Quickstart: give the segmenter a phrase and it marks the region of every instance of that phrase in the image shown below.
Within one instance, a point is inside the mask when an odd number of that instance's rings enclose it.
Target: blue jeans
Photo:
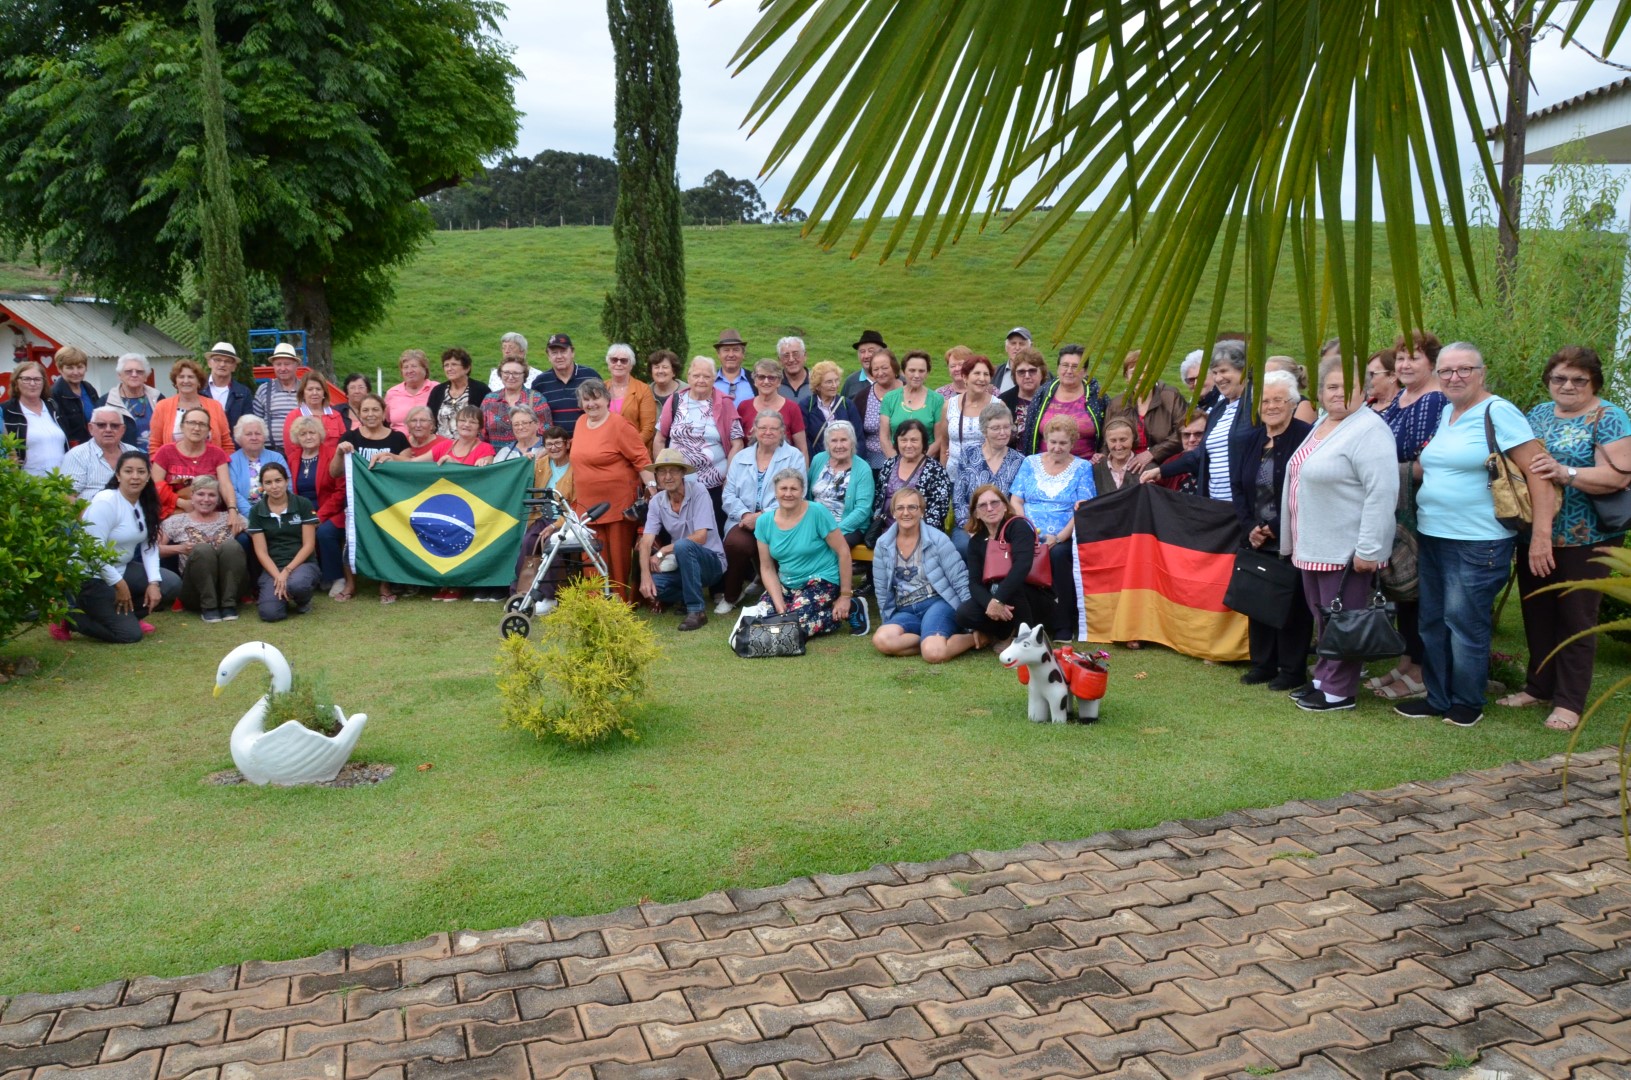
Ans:
[[[953,607],[937,595],[908,606],[896,607],[889,616],[885,624],[898,626],[906,633],[916,635],[921,639],[936,636],[951,638],[959,631]]]
[[[687,538],[675,541],[674,552],[679,568],[675,571],[654,573],[652,577],[660,602],[671,603],[682,598],[688,613],[705,611],[705,589],[719,582],[724,577],[724,569],[718,556],[707,548]]]
[[[1485,701],[1495,601],[1511,571],[1516,539],[1465,541],[1433,537],[1420,535],[1418,570],[1420,584],[1419,625],[1424,648],[1423,665],[1429,706],[1441,713],[1460,705],[1481,713]]]
[[[320,584],[325,586],[344,578],[345,563],[343,555],[346,537],[344,528],[327,521],[318,523],[316,534],[318,561],[320,572]]]

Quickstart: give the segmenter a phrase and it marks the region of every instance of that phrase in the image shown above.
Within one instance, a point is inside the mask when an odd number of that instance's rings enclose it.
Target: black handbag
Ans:
[[[1587,494],[1597,515],[1602,532],[1609,534],[1623,533],[1631,529],[1631,487],[1623,487],[1618,491],[1607,494]],[[1596,446],[1596,429],[1603,411],[1600,407],[1592,426],[1592,443]],[[1608,461],[1605,454],[1604,461],[1617,473],[1625,474],[1612,461]]]
[[[1341,598],[1353,569],[1351,560],[1343,571],[1336,595],[1329,607],[1320,607],[1325,622],[1316,647],[1317,656],[1329,659],[1352,661],[1367,661],[1394,658],[1404,654],[1407,646],[1394,621],[1395,609],[1382,592],[1376,574],[1372,574],[1370,603],[1364,608],[1348,609],[1344,607]]]
[[[1298,584],[1301,573],[1290,562],[1264,550],[1244,547],[1237,552],[1231,579],[1223,601],[1226,607],[1277,629],[1283,628],[1290,619],[1293,604],[1298,602]]]
[[[737,655],[744,658],[804,656],[806,637],[796,612],[790,611],[761,615],[744,612],[730,636],[730,645]]]

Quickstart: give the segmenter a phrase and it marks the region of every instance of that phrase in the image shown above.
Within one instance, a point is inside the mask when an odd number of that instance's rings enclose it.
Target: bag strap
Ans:
[[[1493,407],[1492,401],[1486,409],[1484,417],[1484,427],[1489,454],[1495,454],[1500,452],[1497,446],[1492,415]]]
[[[1601,448],[1596,439],[1598,425],[1607,407],[1604,403],[1598,407],[1592,423],[1591,440],[1594,453],[1594,461],[1598,456],[1597,451]],[[1608,456],[1606,451],[1600,455],[1603,463],[1607,465],[1620,475],[1631,475],[1631,470],[1620,469]]]

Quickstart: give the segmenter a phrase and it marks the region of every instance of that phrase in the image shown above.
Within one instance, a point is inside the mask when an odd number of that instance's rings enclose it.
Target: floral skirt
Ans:
[[[787,609],[797,614],[801,627],[808,638],[832,632],[838,624],[833,609],[840,592],[838,584],[819,579],[812,579],[798,589],[789,589],[783,584]]]

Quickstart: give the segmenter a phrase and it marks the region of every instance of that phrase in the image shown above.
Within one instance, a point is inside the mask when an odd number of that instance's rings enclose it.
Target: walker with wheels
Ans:
[[[589,524],[607,511],[610,503],[602,502],[590,507],[582,516],[575,512],[569,502],[551,488],[529,488],[525,506],[539,510],[545,520],[553,520],[555,524],[540,535],[538,542],[541,560],[523,591],[509,597],[504,604],[500,627],[501,637],[530,636],[532,620],[538,616],[538,604],[545,598],[542,589],[559,559],[587,557],[592,567],[601,576],[603,593],[609,600],[612,595],[611,576],[598,542]]]

